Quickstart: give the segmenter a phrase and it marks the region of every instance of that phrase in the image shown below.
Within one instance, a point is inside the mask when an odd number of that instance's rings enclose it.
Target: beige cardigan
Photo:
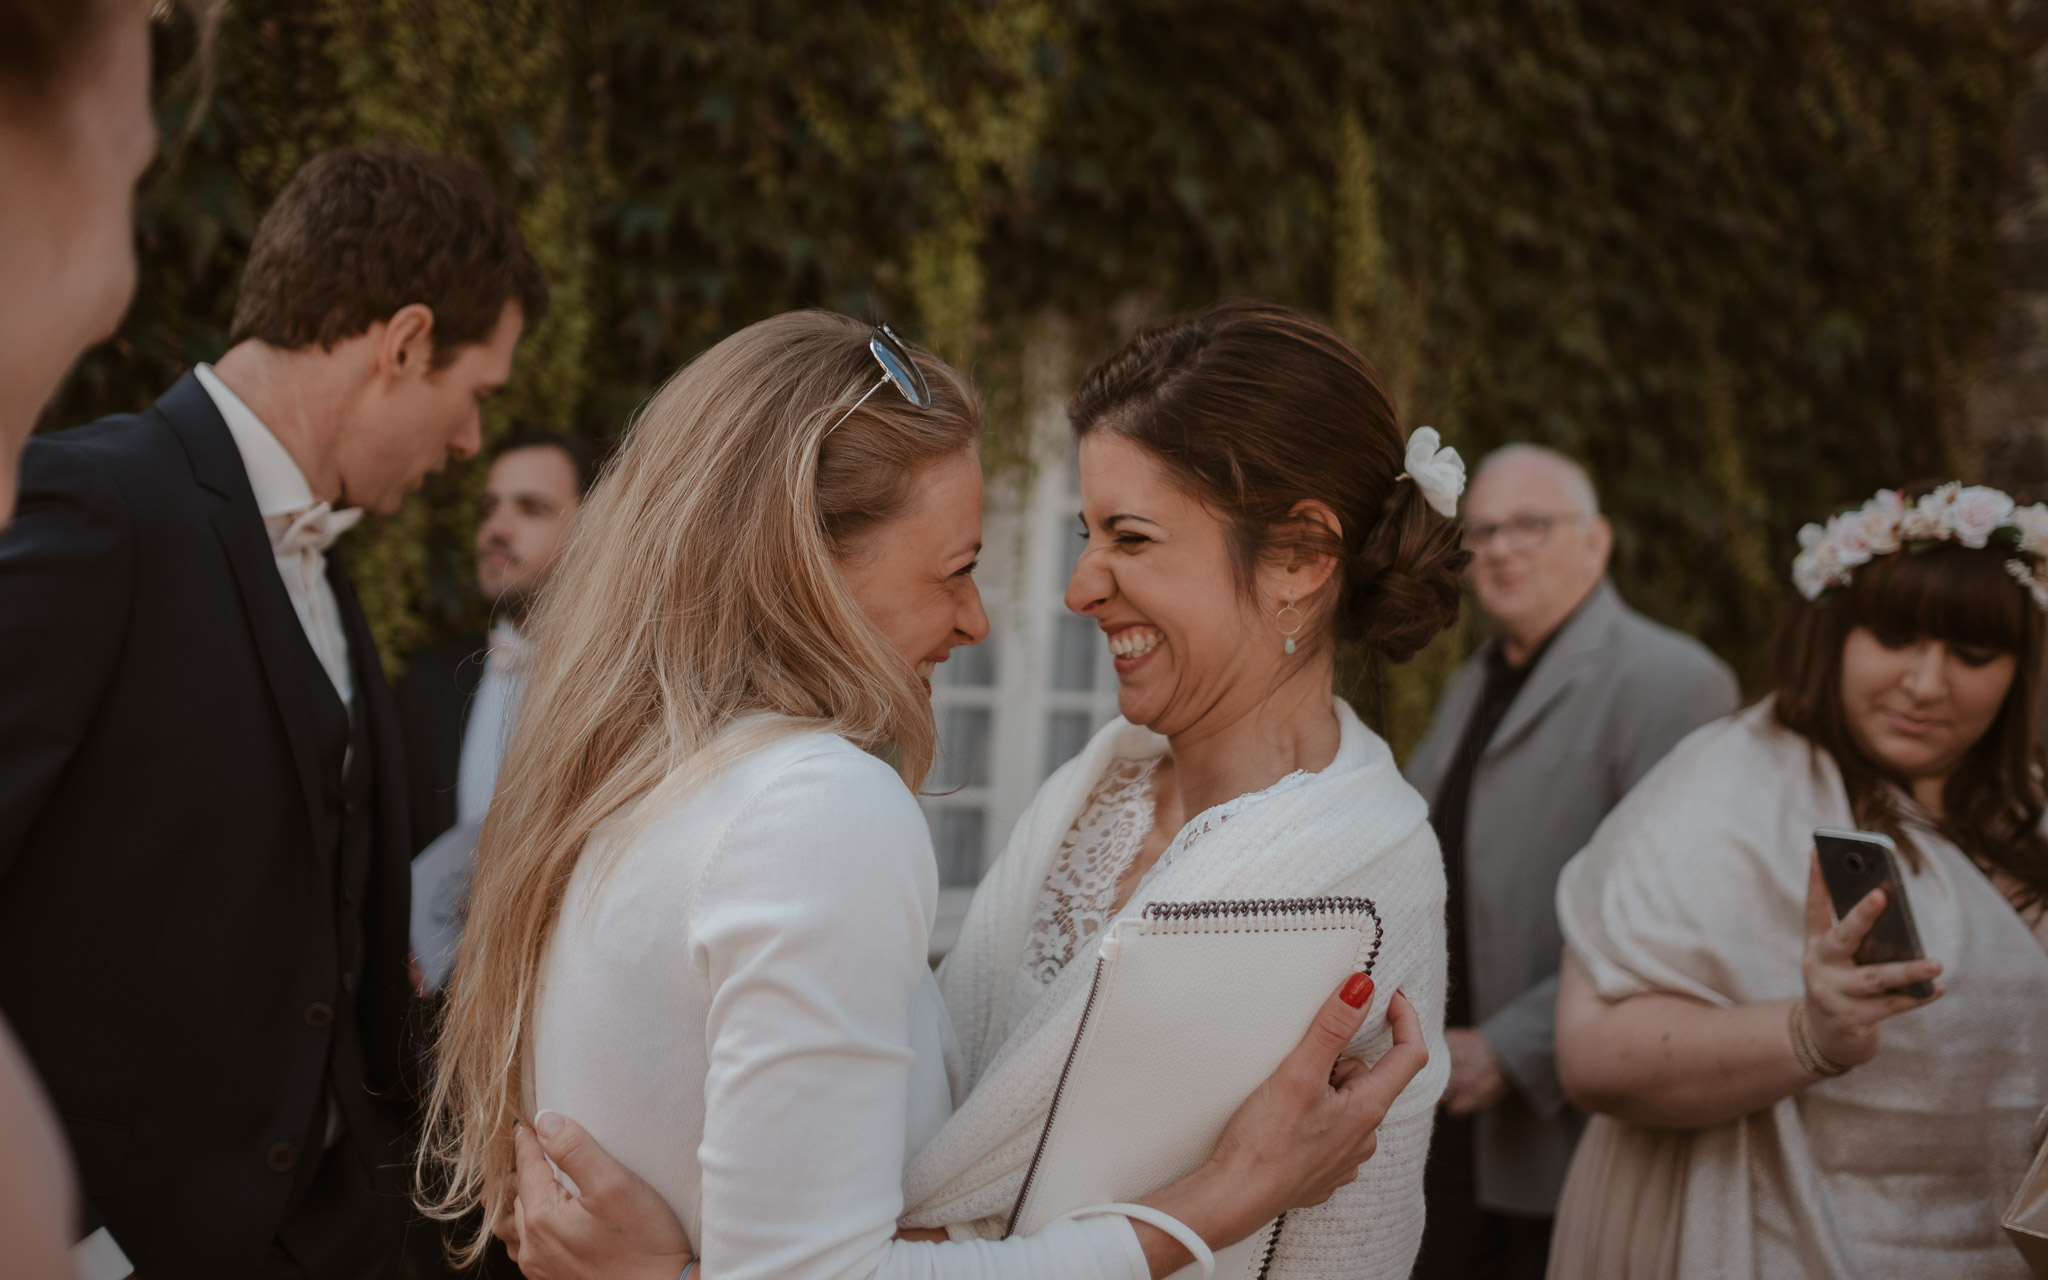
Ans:
[[[2030,1124],[2048,1098],[2048,953],[1988,878],[1948,841],[1916,832],[1923,865],[1905,883],[1927,954],[1944,961],[1945,998],[1885,1022],[1882,1047],[1873,1061],[1738,1120],[1687,1132],[1651,1132],[1595,1116],[1574,1160],[1559,1211],[1550,1269],[1554,1277],[1866,1280],[2026,1276],[2026,1266],[2000,1232],[1998,1217],[2028,1167]],[[1567,944],[1606,998],[1669,991],[1721,1006],[1792,998],[1802,992],[1803,914],[1813,829],[1855,826],[1833,760],[1775,722],[1768,701],[1693,733],[1619,805],[1561,877],[1556,903]]]
[[[1422,1171],[1437,1101],[1449,1074],[1440,1028],[1445,975],[1444,876],[1424,802],[1399,775],[1388,747],[1338,701],[1342,738],[1337,756],[1324,771],[1236,813],[1147,877],[1118,918],[1136,916],[1151,901],[1358,895],[1374,899],[1386,927],[1371,1012],[1354,1048],[1373,1061],[1386,1049],[1385,1009],[1395,989],[1405,990],[1422,1017],[1431,1062],[1398,1099],[1379,1130],[1378,1151],[1356,1180],[1323,1205],[1290,1214],[1268,1274],[1276,1280],[1404,1278],[1412,1265],[1423,1227]],[[1081,755],[1053,775],[1020,820],[1003,855],[978,889],[958,944],[939,974],[973,1091],[905,1173],[906,1223],[923,1227],[972,1223],[976,1235],[999,1235],[1015,1202],[1083,1010],[1093,970],[1090,956],[1076,956],[1028,1010],[1011,1009],[1035,908],[1060,845],[1097,783],[1116,760],[1157,755],[1167,748],[1164,738],[1118,719],[1098,733]]]

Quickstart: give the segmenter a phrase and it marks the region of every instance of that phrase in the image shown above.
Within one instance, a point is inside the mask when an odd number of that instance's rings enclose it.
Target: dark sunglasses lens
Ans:
[[[931,400],[927,385],[915,362],[893,333],[886,325],[875,331],[870,344],[871,351],[884,370],[885,375],[913,406],[922,409],[929,408]]]

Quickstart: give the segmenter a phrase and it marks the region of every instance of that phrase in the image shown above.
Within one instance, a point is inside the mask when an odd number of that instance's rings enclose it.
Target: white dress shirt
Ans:
[[[194,372],[225,421],[242,459],[273,547],[278,570],[309,642],[345,707],[352,705],[353,694],[348,645],[337,602],[326,576],[325,546],[360,518],[360,510],[330,511],[327,504],[316,501],[299,466],[262,421],[217,375],[210,365],[201,362]]]
[[[490,632],[484,671],[471,704],[462,739],[456,790],[457,824],[481,823],[491,800],[512,724],[516,718],[524,681],[525,641],[510,621],[499,621]]]
[[[412,861],[411,941],[427,991],[440,991],[452,969],[466,915],[471,869],[481,825],[490,803],[523,690],[527,644],[510,621],[501,621],[491,630],[482,677],[471,700],[458,757],[455,824],[426,847]]]
[[[1063,1221],[1027,1238],[926,1243],[895,1241],[905,1163],[949,1118],[959,1085],[957,1048],[926,958],[939,884],[927,827],[916,801],[889,767],[833,734],[793,733],[740,755],[677,797],[654,797],[653,811],[599,828],[572,875],[544,961],[530,1039],[532,1103],[573,1117],[665,1197],[696,1244],[706,1275],[725,1280],[1143,1280],[1149,1273],[1135,1231],[1119,1216]]]

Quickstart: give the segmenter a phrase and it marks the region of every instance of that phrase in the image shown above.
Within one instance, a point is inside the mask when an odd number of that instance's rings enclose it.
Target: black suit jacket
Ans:
[[[357,728],[313,653],[281,581],[239,452],[205,390],[188,374],[150,410],[31,441],[24,460],[20,509],[0,548],[0,1002],[48,1087],[70,1136],[92,1219],[105,1224],[149,1280],[253,1275],[284,1223],[338,1186],[379,1180],[386,1193],[343,1193],[370,1256],[398,1255],[409,875],[403,768],[394,713],[364,616],[335,556],[329,571],[351,645]],[[330,1086],[350,1139],[323,1157],[321,1143]],[[368,754],[354,795],[344,795],[343,758],[352,741]],[[312,1276],[365,1273],[302,1257]],[[336,1173],[337,1154],[362,1166]]]
[[[487,640],[483,635],[474,635],[421,651],[409,661],[395,692],[406,761],[411,833],[415,854],[455,824],[459,763],[471,702],[484,674]]]

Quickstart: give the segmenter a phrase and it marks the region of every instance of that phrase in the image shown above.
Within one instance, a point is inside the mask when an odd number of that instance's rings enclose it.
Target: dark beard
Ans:
[[[508,587],[493,603],[493,615],[510,621],[515,628],[523,629],[531,610],[533,599],[533,590],[523,586]]]

